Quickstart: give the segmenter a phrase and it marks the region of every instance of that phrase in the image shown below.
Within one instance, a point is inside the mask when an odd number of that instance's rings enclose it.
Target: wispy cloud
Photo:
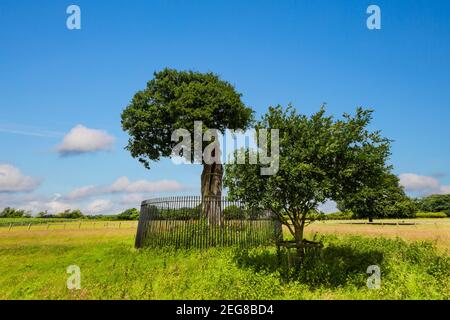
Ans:
[[[46,130],[39,128],[31,126],[24,125],[10,124],[0,124],[0,132],[10,134],[23,135],[37,137],[58,138],[63,136],[65,133],[54,131]]]

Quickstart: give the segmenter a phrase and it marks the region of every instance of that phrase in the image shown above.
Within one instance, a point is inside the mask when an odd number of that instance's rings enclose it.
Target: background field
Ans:
[[[237,248],[213,248],[206,250],[187,250],[152,249],[138,250],[134,249],[135,222],[115,222],[80,225],[76,222],[66,224],[66,230],[60,226],[40,226],[9,228],[0,228],[0,299],[450,299],[449,227],[448,219],[427,220],[416,226],[357,225],[334,221],[315,223],[307,228],[309,237],[321,238],[325,246],[321,253],[307,256],[305,268],[298,274],[286,268],[288,257],[284,254],[278,259],[275,248],[259,248],[248,250],[241,250]],[[74,264],[81,268],[81,290],[71,291],[66,288],[67,273],[65,268]],[[367,289],[367,266],[376,264],[380,266],[382,274],[382,284],[379,290]]]
[[[308,234],[312,234],[316,233],[325,234],[355,235],[361,235],[373,237],[381,237],[394,238],[398,237],[410,241],[431,241],[442,251],[450,252],[450,219],[417,219],[387,220],[375,220],[375,224],[370,224],[364,221],[359,220],[329,221],[312,223],[306,230]]]
[[[87,220],[61,219],[62,220],[54,219],[17,219],[20,221],[14,221],[14,219],[3,219],[10,221],[2,223],[0,218],[0,232],[5,230],[12,231],[28,230],[29,231],[57,230],[61,229],[65,230],[88,229],[111,229],[132,228],[135,233],[137,226],[137,221],[91,221]]]

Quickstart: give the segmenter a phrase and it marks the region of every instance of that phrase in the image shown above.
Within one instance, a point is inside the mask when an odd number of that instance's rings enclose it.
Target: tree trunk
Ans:
[[[295,225],[295,234],[296,248],[299,265],[298,266],[300,265],[303,260],[304,256],[304,247],[303,238],[304,228],[304,224],[302,221],[299,225]]]
[[[208,224],[213,225],[221,225],[221,218],[222,214],[221,205],[222,188],[223,168],[222,164],[213,163],[215,164],[203,164],[203,171],[201,177],[202,212],[203,216],[207,218]]]
[[[371,215],[369,215],[369,223],[372,223],[373,221],[373,219]]]

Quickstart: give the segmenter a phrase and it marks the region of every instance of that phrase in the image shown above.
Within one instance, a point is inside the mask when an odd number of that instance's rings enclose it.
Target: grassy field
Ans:
[[[259,248],[248,250],[240,250],[236,248],[213,248],[206,250],[181,250],[153,249],[137,250],[133,248],[135,228],[131,226],[127,228],[107,226],[92,228],[66,228],[16,229],[0,228],[0,299],[450,299],[450,264],[448,255],[443,252],[449,243],[439,239],[450,236],[448,227],[444,222],[434,227],[432,222],[417,226],[371,226],[346,224],[340,221],[312,224],[308,231],[309,236],[316,234],[326,244],[320,255],[308,255],[303,269],[296,273],[286,267],[287,256],[283,255],[280,261],[274,248]],[[65,269],[70,265],[78,265],[81,270],[81,290],[67,290],[66,283],[68,276]],[[367,277],[366,270],[369,265],[378,265],[381,269],[381,286],[379,290],[368,289],[366,285]],[[437,239],[435,229],[444,231]],[[434,247],[433,241],[439,246],[439,251]],[[404,237],[407,242],[395,237]]]
[[[318,222],[312,224],[306,229],[309,234],[319,233],[324,234],[355,235],[361,235],[373,237],[381,237],[394,238],[398,237],[410,241],[429,241],[435,244],[439,250],[445,251],[448,255],[450,252],[450,219],[407,219],[403,220],[375,220],[375,225],[360,220],[346,221],[347,220]]]
[[[9,225],[27,225],[31,224],[33,225],[40,224],[53,223],[68,222],[72,221],[73,222],[74,221],[70,219],[50,218],[1,218],[0,221],[0,227],[9,227]]]
[[[47,219],[47,221],[41,222],[16,222],[4,223],[2,224],[0,220],[0,232],[5,230],[12,231],[16,231],[27,230],[32,231],[55,230],[62,230],[91,229],[99,229],[132,228],[134,233],[137,227],[137,221],[112,221],[90,220],[72,220],[74,219],[66,220],[53,220]]]

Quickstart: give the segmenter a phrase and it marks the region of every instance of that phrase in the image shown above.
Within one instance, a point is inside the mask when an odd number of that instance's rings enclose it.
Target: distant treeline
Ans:
[[[139,216],[139,211],[134,208],[128,209],[119,214],[115,215],[87,215],[83,214],[81,210],[77,209],[73,210],[66,210],[63,212],[56,214],[50,214],[46,211],[40,212],[34,217],[29,211],[7,207],[3,209],[0,213],[0,218],[25,218],[66,219],[78,219],[101,220],[138,220]]]
[[[382,214],[376,218],[400,219],[409,218],[441,218],[450,217],[450,194],[446,195],[433,195],[426,197],[412,200],[414,210],[412,213],[409,205],[404,211],[402,206],[396,206],[392,208],[385,208],[389,214]],[[40,218],[71,219],[110,220],[138,220],[139,216],[139,211],[134,208],[126,210],[119,214],[115,215],[86,215],[80,210],[69,210],[56,214],[50,214],[46,211],[38,213],[35,217]],[[168,219],[178,219],[176,220],[190,219],[198,216],[201,209],[199,208],[183,208],[167,210],[167,212],[163,210],[160,211],[161,218]],[[225,219],[252,219],[255,212],[240,209],[234,206],[227,206],[224,210]],[[344,211],[328,214],[324,214],[316,213],[314,219],[341,220],[364,218],[349,211]],[[0,212],[0,218],[33,218],[32,214],[24,210],[7,207]]]
[[[391,219],[400,218],[443,218],[450,217],[450,194],[445,194],[443,195],[432,195],[422,198],[412,200],[414,210],[411,215],[411,210],[402,210],[402,207],[398,206],[393,210],[385,210],[392,213],[377,218],[386,218]],[[339,212],[328,214],[326,215],[326,219],[333,220],[346,220],[363,218],[349,211],[345,211],[343,212]]]
[[[448,216],[446,213],[442,212],[417,212],[414,216],[404,217],[385,217],[383,218],[390,219],[404,219],[409,218],[407,219],[418,218],[447,218]],[[336,212],[334,213],[326,214],[324,218],[324,220],[354,220],[356,219],[365,220],[366,218],[356,216],[351,212]]]

